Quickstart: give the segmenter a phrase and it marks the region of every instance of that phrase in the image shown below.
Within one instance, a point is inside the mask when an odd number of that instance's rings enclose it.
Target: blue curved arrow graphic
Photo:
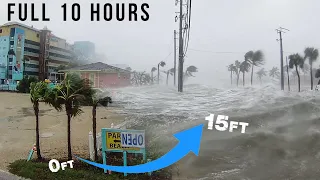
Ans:
[[[158,159],[144,164],[133,166],[111,166],[93,162],[86,160],[76,156],[76,158],[84,162],[89,164],[103,169],[110,170],[115,172],[128,173],[142,173],[154,171],[167,167],[173,164],[181,159],[185,156],[191,151],[197,156],[198,156],[200,148],[201,137],[202,137],[203,124],[191,128],[178,133],[174,134],[174,137],[179,140],[179,143],[169,152]]]

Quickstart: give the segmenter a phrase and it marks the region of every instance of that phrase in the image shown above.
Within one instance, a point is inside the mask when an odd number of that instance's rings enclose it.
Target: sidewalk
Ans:
[[[28,180],[23,178],[22,178],[9,173],[4,171],[0,170],[0,180]]]

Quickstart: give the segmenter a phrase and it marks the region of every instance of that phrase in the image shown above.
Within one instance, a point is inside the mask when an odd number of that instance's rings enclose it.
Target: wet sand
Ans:
[[[35,142],[35,118],[32,105],[29,94],[23,94],[0,92],[0,155],[1,159],[0,164],[0,169],[7,170],[7,166],[12,162],[19,159],[27,159],[30,150]],[[48,105],[41,103],[39,120],[40,124],[40,139],[41,153],[43,157],[51,159],[56,158],[63,158],[67,157],[67,117],[65,111],[58,112],[53,108]],[[92,131],[92,122],[91,107],[84,107],[81,109],[85,112],[79,116],[72,119],[71,124],[71,141],[73,154],[81,155],[83,157],[89,157],[88,138],[89,131]],[[100,128],[109,128],[112,123],[117,124],[121,122],[124,118],[112,112],[115,109],[112,107],[99,107],[97,110],[97,132],[100,132]]]

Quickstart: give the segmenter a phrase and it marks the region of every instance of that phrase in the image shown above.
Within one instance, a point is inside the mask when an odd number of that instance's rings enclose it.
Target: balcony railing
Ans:
[[[39,57],[39,54],[26,51],[24,51],[24,55],[36,57]]]

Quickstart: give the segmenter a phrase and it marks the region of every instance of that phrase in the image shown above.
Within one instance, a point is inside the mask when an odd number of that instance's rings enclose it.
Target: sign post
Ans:
[[[143,154],[143,160],[146,164],[146,158],[145,137],[145,131],[143,130],[115,129],[106,128],[101,129],[102,144],[102,148],[103,164],[107,166],[107,153],[110,152],[118,152],[123,154],[123,158],[124,166],[127,166],[127,153],[139,154]],[[104,172],[107,173],[107,169],[104,169]],[[127,176],[127,173],[124,173],[124,176]]]

